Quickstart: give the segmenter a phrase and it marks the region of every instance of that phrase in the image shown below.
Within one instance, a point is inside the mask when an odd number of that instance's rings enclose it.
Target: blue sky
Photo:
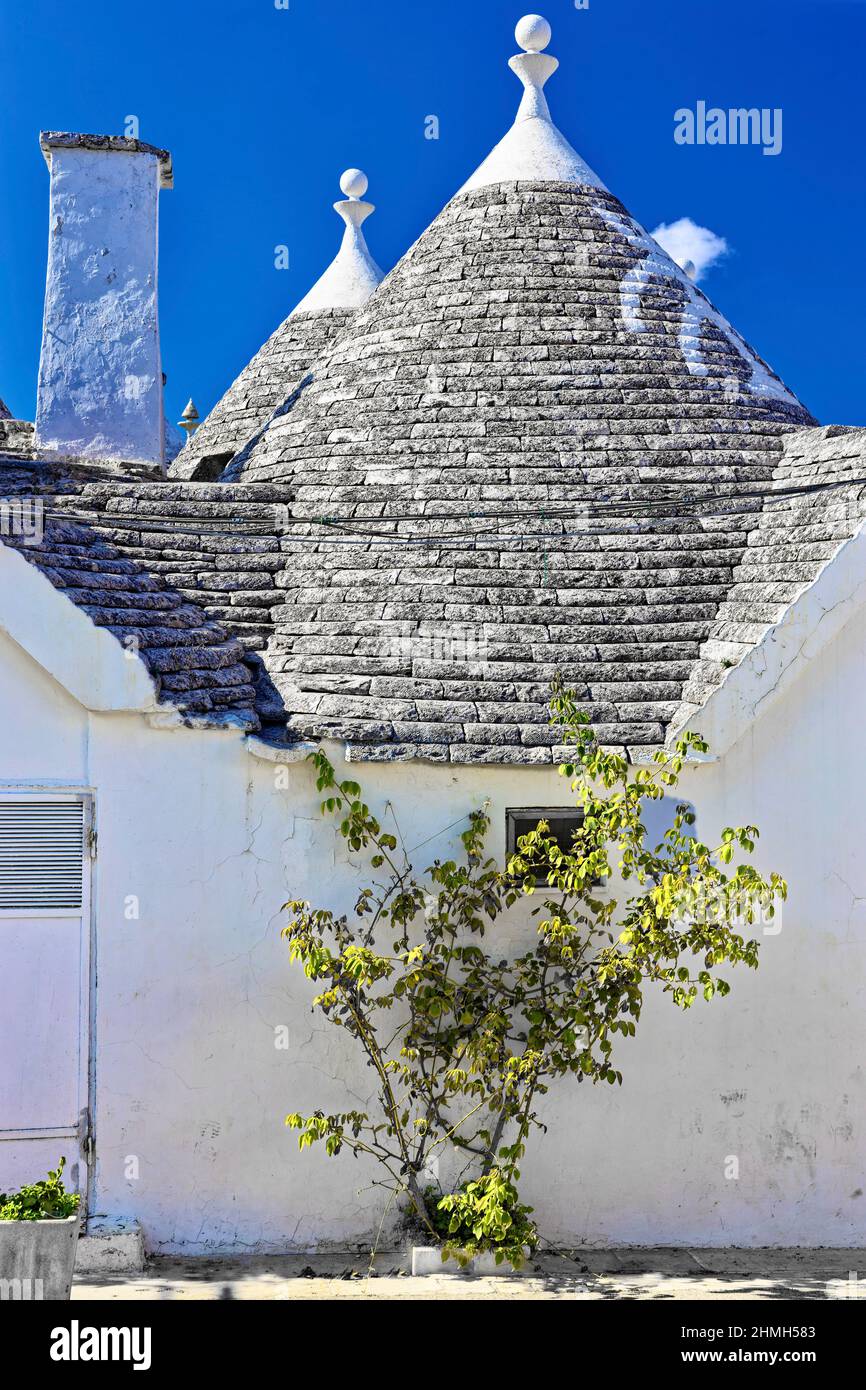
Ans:
[[[17,416],[33,419],[46,255],[48,177],[36,140],[40,128],[122,133],[127,115],[139,117],[141,138],[173,151],[176,188],[161,195],[161,320],[168,414],[174,421],[191,394],[204,414],[266,337],[307,290],[337,250],[341,225],[332,211],[341,171],[351,164],[366,169],[377,214],[366,224],[371,251],[389,270],[511,124],[521,89],[507,68],[521,0],[288,0],[288,10],[269,0],[150,0],[144,6],[96,0],[0,0],[0,394]],[[861,0],[592,0],[580,11],[572,0],[542,0],[561,67],[547,88],[554,117],[570,140],[641,223],[651,229],[687,217],[725,239],[731,249],[701,281],[706,293],[824,423],[866,424],[866,277],[861,273],[866,207],[863,55],[866,50],[866,4]],[[674,143],[674,111],[703,100],[710,106],[783,109],[782,154],[770,158],[753,146],[685,146]],[[439,141],[424,139],[425,117],[439,117]],[[289,247],[290,269],[275,269],[274,247]]]

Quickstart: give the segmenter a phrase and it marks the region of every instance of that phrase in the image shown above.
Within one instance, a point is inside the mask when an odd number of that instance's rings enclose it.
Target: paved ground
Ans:
[[[613,1251],[546,1251],[522,1274],[481,1279],[451,1274],[412,1279],[405,1254],[379,1253],[371,1271],[368,1256],[356,1254],[317,1256],[262,1257],[222,1261],[204,1258],[153,1260],[142,1274],[87,1277],[74,1283],[72,1300],[211,1299],[279,1300],[354,1299],[587,1299],[815,1300],[866,1297],[866,1250],[812,1250],[626,1249]]]

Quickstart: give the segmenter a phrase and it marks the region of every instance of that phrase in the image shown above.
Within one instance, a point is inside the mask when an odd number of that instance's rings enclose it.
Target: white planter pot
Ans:
[[[77,1214],[64,1220],[0,1221],[0,1298],[22,1300],[69,1300],[81,1217]]]
[[[86,1235],[83,1230],[78,1240],[75,1264],[75,1275],[100,1275],[112,1273],[141,1272],[145,1266],[145,1257],[143,1235],[138,1222],[110,1221],[105,1218],[91,1218]]]
[[[461,1274],[469,1276],[514,1276],[516,1272],[507,1259],[497,1265],[494,1254],[488,1252],[474,1256],[462,1268],[456,1258],[450,1257],[443,1262],[441,1247],[412,1247],[412,1267],[411,1271],[413,1276],[427,1276],[439,1274]]]

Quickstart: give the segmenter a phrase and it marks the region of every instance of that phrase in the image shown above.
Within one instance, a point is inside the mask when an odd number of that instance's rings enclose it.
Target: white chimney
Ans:
[[[48,264],[34,444],[47,457],[75,456],[115,463],[164,464],[165,431],[157,301],[158,189],[172,187],[171,156],[165,151],[126,137],[43,132],[39,141],[51,174]]]

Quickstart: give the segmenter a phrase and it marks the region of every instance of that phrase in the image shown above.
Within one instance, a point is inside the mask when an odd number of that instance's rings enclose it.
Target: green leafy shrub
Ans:
[[[533,1209],[520,1203],[516,1188],[497,1166],[477,1179],[464,1183],[458,1191],[441,1197],[430,1188],[426,1195],[432,1223],[442,1245],[442,1261],[452,1256],[464,1267],[477,1253],[493,1251],[497,1265],[507,1259],[514,1268],[520,1268],[526,1257],[526,1249],[533,1251],[539,1242],[537,1228],[530,1218]]]
[[[13,1221],[33,1221],[49,1219],[63,1220],[73,1216],[78,1210],[80,1203],[80,1195],[66,1192],[62,1179],[66,1159],[62,1156],[57,1170],[49,1171],[47,1178],[34,1184],[22,1186],[16,1193],[0,1194],[0,1220]]]
[[[504,869],[484,854],[487,808],[468,813],[461,860],[437,860],[421,875],[367,806],[356,781],[340,780],[323,750],[312,754],[323,815],[334,815],[349,852],[366,853],[375,881],[358,893],[352,918],[296,900],[287,904],[289,954],[322,989],[312,1007],[354,1039],[376,1077],[379,1112],[290,1114],[285,1123],[298,1131],[301,1150],[321,1142],[329,1156],[366,1154],[376,1160],[392,1197],[404,1193],[428,1240],[452,1249],[491,1250],[517,1264],[538,1236],[516,1193],[528,1136],[546,1127],[536,1107],[552,1083],[568,1075],[595,1083],[623,1084],[614,1054],[636,1035],[646,985],[655,985],[682,1010],[731,990],[721,966],[757,966],[758,944],[740,932],[787,895],[784,880],[733,860],[754,852],[756,827],[725,828],[714,847],[696,839],[692,808],[680,802],[659,844],[649,842],[643,810],[676,786],[687,755],[708,751],[698,734],[685,734],[672,751],[658,750],[651,765],[635,767],[600,746],[570,693],[554,685],[550,720],[570,757],[560,766],[582,815],[571,845],[563,848],[544,821],[523,837]],[[534,944],[512,959],[484,942],[503,911],[524,900],[538,920]],[[449,1193],[423,1186],[446,1147],[463,1162]]]

